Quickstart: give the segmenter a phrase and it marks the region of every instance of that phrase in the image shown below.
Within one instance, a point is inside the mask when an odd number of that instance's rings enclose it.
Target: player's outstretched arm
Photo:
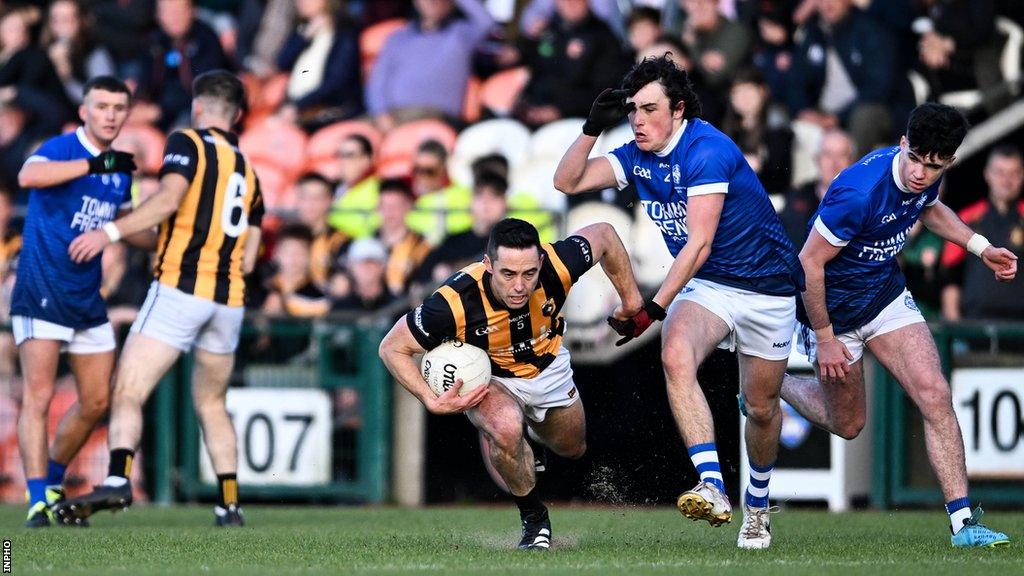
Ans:
[[[75,238],[69,246],[68,253],[72,260],[77,263],[87,262],[98,255],[107,245],[124,237],[134,235],[151,229],[171,216],[177,210],[189,187],[189,182],[185,177],[175,173],[168,173],[161,178],[159,191],[144,201],[134,210],[125,216],[107,224],[101,229],[84,233]]]
[[[409,329],[406,319],[401,317],[382,341],[379,350],[379,355],[391,374],[403,387],[420,400],[432,414],[448,414],[459,413],[475,406],[486,396],[489,386],[480,386],[464,396],[458,396],[463,381],[459,378],[452,387],[440,396],[436,396],[424,380],[413,355],[424,353],[425,349],[416,341]]]
[[[70,160],[66,161],[46,160],[39,156],[30,157],[23,166],[18,175],[18,183],[21,188],[45,188],[59,185],[90,174],[117,173],[130,174],[136,170],[133,155],[125,152],[109,150],[89,159]]]
[[[830,381],[834,380],[843,381],[850,368],[847,360],[853,360],[852,356],[844,344],[835,338],[827,308],[825,290],[825,264],[836,257],[842,249],[842,246],[835,246],[828,242],[813,226],[806,242],[800,253],[799,258],[805,274],[805,291],[801,294],[808,318],[815,333],[817,344],[817,355],[821,377]]]
[[[570,147],[560,161],[554,175],[553,184],[556,189],[568,195],[616,186],[617,181],[610,162],[602,157],[589,159],[589,155],[599,135],[605,130],[621,122],[634,107],[633,103],[627,103],[624,99],[629,95],[627,91],[608,88],[599,95],[593,104],[587,120],[583,127],[583,132]]]
[[[609,223],[597,223],[585,227],[573,233],[588,239],[595,263],[599,262],[618,293],[621,304],[613,312],[612,317],[622,320],[629,319],[639,312],[643,305],[643,299],[636,282],[629,255],[615,229]]]
[[[921,216],[921,221],[931,230],[944,239],[965,248],[970,252],[981,258],[987,267],[994,271],[997,280],[1003,282],[1012,281],[1015,277],[1017,269],[1017,256],[1005,248],[992,246],[986,238],[976,233],[960,219],[954,211],[940,201],[925,209]]]

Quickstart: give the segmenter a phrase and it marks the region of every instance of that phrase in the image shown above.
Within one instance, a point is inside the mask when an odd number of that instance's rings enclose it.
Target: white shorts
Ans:
[[[569,351],[562,346],[557,354],[555,360],[537,376],[533,378],[502,377],[494,376],[491,380],[499,384],[516,398],[528,419],[534,422],[543,422],[548,409],[571,406],[580,399],[574,383]]]
[[[891,332],[908,325],[925,322],[909,290],[905,290],[867,324],[858,329],[835,335],[847,348],[853,357],[849,364],[855,363],[863,356],[863,352],[866,342],[877,336]],[[804,353],[813,366],[816,362],[816,338],[813,330],[801,324],[801,333]]]
[[[194,346],[212,353],[231,354],[236,350],[244,316],[244,306],[233,307],[185,293],[171,286],[153,281],[131,331],[156,339],[187,352]]]
[[[717,347],[769,360],[784,360],[789,358],[795,326],[796,296],[777,296],[767,295],[706,280],[694,278],[686,285],[669,306],[670,311],[678,302],[685,301],[695,302],[723,320],[731,332],[719,343]]]
[[[112,351],[117,347],[112,326],[109,322],[91,328],[78,330],[43,320],[16,315],[11,317],[12,327],[16,345],[20,346],[24,341],[32,339],[61,341],[65,343],[60,350],[73,354],[92,354]]]

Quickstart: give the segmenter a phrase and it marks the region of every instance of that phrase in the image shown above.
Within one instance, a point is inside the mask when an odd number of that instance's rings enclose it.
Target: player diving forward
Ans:
[[[608,321],[626,340],[640,335],[656,320],[667,319],[662,330],[662,357],[672,412],[701,481],[679,497],[677,504],[683,515],[718,526],[731,520],[731,505],[726,495],[715,444],[713,419],[696,377],[698,366],[717,347],[737,350],[741,389],[749,408],[746,435],[751,474],[743,505],[744,519],[736,544],[742,548],[766,548],[770,543],[768,485],[776,457],[781,423],[779,392],[790,352],[799,279],[799,262],[765,191],[735,143],[699,117],[700,104],[686,73],[666,57],[644,59],[623,78],[621,90],[605,90],[596,100],[581,134],[565,154],[555,172],[554,187],[567,194],[635,183],[643,208],[662,232],[667,247],[675,259],[660,289],[638,314],[626,322]],[[600,132],[622,121],[627,114],[636,139],[602,157],[587,160]]]
[[[943,375],[934,341],[909,291],[896,259],[918,219],[933,232],[980,257],[1000,281],[1010,281],[1016,276],[1016,257],[1008,249],[995,247],[961,221],[938,197],[942,174],[954,163],[956,151],[967,133],[967,123],[962,114],[947,106],[929,103],[914,109],[899,146],[876,150],[842,172],[830,186],[811,222],[809,236],[799,256],[806,275],[806,289],[798,313],[808,357],[815,366],[819,379],[786,377],[781,396],[803,415],[822,428],[847,439],[857,437],[866,420],[862,357],[865,345],[896,378],[923,414],[927,453],[945,497],[952,533],[952,545],[960,547],[1009,545],[1007,536],[980,525],[981,509],[971,512],[962,435],[952,404],[950,386]]]
[[[241,115],[246,96],[242,82],[229,72],[217,70],[198,75],[193,82],[192,129],[180,130],[168,136],[158,192],[141,204],[135,212],[73,242],[69,249],[72,260],[83,263],[95,257],[103,247],[123,236],[160,225],[154,280],[121,354],[113,394],[109,439],[111,450],[109,476],[92,492],[54,507],[60,522],[71,522],[103,509],[122,508],[131,504],[132,494],[129,482],[133,456],[142,434],[143,405],[155,386],[181,353],[196,347],[192,387],[193,399],[213,466],[218,478],[219,498],[214,510],[217,526],[241,526],[244,521],[238,502],[236,435],[224,403],[244,315],[244,275],[253,269],[259,245],[263,203],[256,175],[237,145],[238,140],[231,130]]]
[[[398,321],[380,345],[380,356],[394,377],[435,415],[465,412],[487,441],[490,462],[514,496],[523,523],[519,549],[546,550],[551,544],[551,527],[548,511],[537,494],[534,455],[524,436],[524,420],[546,447],[565,458],[580,458],[585,452],[585,418],[571,370],[569,353],[561,344],[566,321],[558,315],[573,284],[598,261],[619,294],[622,304],[612,315],[624,321],[639,312],[642,302],[627,253],[612,226],[603,223],[584,227],[564,240],[542,245],[534,225],[512,218],[500,221],[492,230],[483,261],[470,265],[451,277],[420,306]],[[491,358],[492,381],[460,397],[461,380],[440,396],[435,395],[424,380],[413,356],[453,338],[486,350]]]
[[[79,113],[84,125],[73,132],[47,140],[27,159],[18,176],[20,185],[31,190],[17,277],[12,297],[11,320],[24,378],[24,396],[18,423],[18,438],[29,495],[28,527],[50,526],[49,506],[63,499],[64,470],[88,438],[98,420],[107,413],[111,372],[114,365],[115,338],[100,291],[102,270],[99,260],[81,265],[67,257],[68,246],[79,235],[109,223],[123,209],[131,207],[131,174],[136,167],[130,154],[109,149],[129,114],[130,93],[123,81],[105,75],[86,82]],[[47,456],[47,416],[53,393],[60,353],[66,349],[79,398],[63,417]],[[152,247],[152,234],[131,239],[143,247]]]

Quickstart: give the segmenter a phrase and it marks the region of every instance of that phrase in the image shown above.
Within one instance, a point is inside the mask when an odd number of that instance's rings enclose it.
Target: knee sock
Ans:
[[[767,508],[769,505],[769,485],[771,474],[773,469],[773,465],[764,466],[764,467],[759,466],[748,460],[750,469],[748,486],[746,491],[745,500],[747,506],[753,508]]]
[[[692,446],[688,448],[688,453],[693,464],[700,476],[701,480],[714,485],[724,494],[725,492],[725,487],[721,471],[716,447],[714,442],[710,442]]]

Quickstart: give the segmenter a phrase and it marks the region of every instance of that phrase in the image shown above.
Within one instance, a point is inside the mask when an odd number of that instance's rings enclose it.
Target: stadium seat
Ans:
[[[821,142],[824,132],[820,126],[803,120],[795,120],[790,124],[794,135],[792,154],[792,177],[791,184],[795,187],[814,180],[818,177],[818,170],[814,159]]]
[[[1021,53],[1024,46],[1024,30],[1020,25],[1005,17],[995,17],[995,26],[997,33],[1006,37],[1000,59],[1000,69],[1003,78],[1003,82],[1008,88],[1011,94],[1016,95],[1019,91],[1019,83],[1021,76]],[[981,90],[964,90],[941,94],[938,99],[941,103],[964,110],[970,110],[982,104],[983,95]]]
[[[240,137],[239,147],[254,164],[272,165],[290,178],[297,177],[305,167],[307,136],[301,129],[276,117],[268,117],[263,122],[246,130]]]
[[[397,18],[383,21],[373,25],[362,31],[359,40],[362,71],[364,80],[369,78],[375,61],[387,40],[392,34],[407,24],[405,19]]]
[[[251,164],[259,180],[260,188],[263,196],[265,208],[269,212],[287,210],[294,207],[294,200],[292,192],[293,179],[289,174],[273,164],[260,161],[253,159]]]
[[[264,80],[250,79],[247,84],[249,107],[245,120],[246,127],[252,127],[257,125],[275,112],[285,100],[289,78],[288,74],[280,73]]]
[[[613,285],[604,274],[588,274],[581,277],[568,296],[563,309],[566,320],[570,326],[587,326],[602,323],[606,317],[618,303],[618,297]],[[633,225],[630,215],[618,207],[600,202],[588,202],[569,211],[566,218],[566,231],[570,233],[590,224],[606,222],[612,225],[624,243],[628,243]]]
[[[413,156],[421,143],[427,140],[435,140],[441,143],[449,152],[453,149],[457,135],[456,131],[449,125],[441,120],[429,119],[422,119],[402,124],[389,131],[382,140],[378,154],[378,163],[379,169],[383,175],[384,168],[391,168],[403,164],[411,165]]]
[[[633,140],[634,136],[632,129],[628,123],[623,123],[602,133],[594,147],[596,155],[603,155]],[[595,156],[592,152],[591,157]]]
[[[581,133],[582,126],[585,120],[581,118],[569,118],[552,122],[541,127],[535,131],[531,139],[529,149],[529,160],[544,160],[558,162],[569,147]]]
[[[470,167],[473,161],[483,156],[498,153],[502,155],[513,165],[521,163],[527,155],[530,138],[530,131],[519,122],[511,119],[491,119],[472,125],[463,130],[457,137],[452,155],[448,163],[450,172],[453,179],[460,182],[472,182]]]
[[[354,134],[362,135],[368,139],[376,151],[381,141],[381,136],[378,130],[369,122],[358,120],[350,120],[335,123],[322,128],[309,137],[306,147],[306,170],[315,171],[332,180],[337,180],[340,175],[340,168],[339,161],[336,155],[339,144],[344,138]]]
[[[160,130],[152,126],[139,124],[131,125],[126,124],[122,128],[118,136],[113,143],[112,147],[137,154],[135,160],[144,173],[157,174],[161,168],[166,137]]]
[[[649,287],[660,286],[663,282],[674,260],[666,247],[661,231],[647,215],[639,202],[635,210],[635,217],[631,238],[623,240],[630,248],[630,253],[634,262],[634,267],[638,284]]]
[[[479,121],[482,115],[481,92],[481,81],[475,77],[471,77],[468,82],[466,88],[463,106],[462,117],[467,123],[473,123]]]
[[[541,208],[560,213],[565,211],[566,201],[566,196],[554,188],[553,178],[558,159],[552,160],[535,160],[513,166],[510,178],[510,189],[520,193],[528,194],[536,198]]]
[[[510,115],[521,91],[529,80],[530,74],[528,69],[524,67],[519,67],[496,73],[483,82],[480,95],[482,106],[496,116],[506,116]]]

